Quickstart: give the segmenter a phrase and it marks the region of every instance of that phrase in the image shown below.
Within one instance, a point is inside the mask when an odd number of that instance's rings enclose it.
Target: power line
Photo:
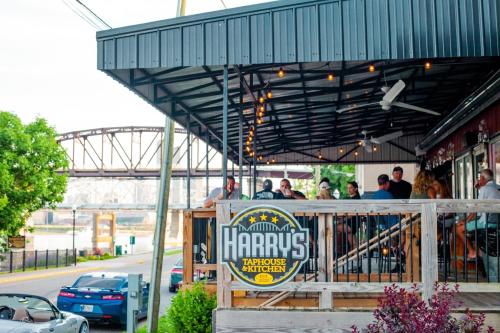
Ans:
[[[72,0],[62,0],[65,5],[77,15],[86,22],[94,28],[94,29],[99,30],[111,29],[112,27],[108,24],[96,14],[88,7],[79,0],[74,0],[77,2],[73,4]],[[83,7],[83,12],[82,10]]]

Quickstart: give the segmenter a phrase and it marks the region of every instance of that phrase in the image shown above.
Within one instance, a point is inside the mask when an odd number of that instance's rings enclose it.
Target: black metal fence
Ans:
[[[66,249],[53,250],[15,251],[0,253],[0,272],[13,272],[31,270],[36,270],[76,265],[76,250]]]

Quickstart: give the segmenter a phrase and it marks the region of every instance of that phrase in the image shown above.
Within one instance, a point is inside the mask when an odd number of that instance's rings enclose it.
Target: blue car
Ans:
[[[116,324],[126,326],[128,275],[124,273],[113,273],[97,272],[82,275],[70,287],[62,287],[57,299],[57,307],[61,310],[77,314],[87,318],[88,321]],[[138,314],[138,319],[146,317],[149,291],[149,284],[143,281],[143,307]]]

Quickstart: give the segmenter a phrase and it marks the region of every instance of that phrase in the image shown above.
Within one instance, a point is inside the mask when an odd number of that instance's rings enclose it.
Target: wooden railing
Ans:
[[[270,307],[287,298],[290,293],[301,292],[318,293],[318,308],[330,310],[333,306],[333,293],[381,293],[386,285],[394,283],[404,287],[409,287],[415,283],[419,286],[424,299],[429,299],[432,295],[435,282],[441,281],[438,260],[438,217],[452,214],[459,219],[472,212],[493,213],[500,213],[500,201],[460,200],[387,200],[383,201],[363,200],[321,201],[275,200],[273,201],[225,201],[218,204],[216,209],[217,239],[219,239],[222,225],[230,222],[232,216],[242,210],[257,205],[267,204],[281,208],[296,216],[306,216],[313,219],[317,237],[315,241],[314,268],[310,271],[305,271],[293,281],[272,289],[274,295],[256,307]],[[184,273],[185,281],[191,281],[195,270],[212,270],[216,264],[217,273],[217,300],[219,309],[232,308],[233,293],[244,291],[258,292],[259,288],[253,288],[234,280],[226,266],[221,264],[219,250],[216,263],[211,258],[210,265],[193,263],[191,271],[186,263],[193,259],[193,244],[186,240],[193,233],[192,226],[196,224],[196,217],[213,217],[213,210],[191,211],[191,227],[185,225],[185,267]],[[368,237],[340,254],[334,246],[336,225],[340,217],[354,217],[365,216],[367,220],[387,216],[398,217],[398,221],[391,227],[382,231],[378,228],[374,237]],[[389,244],[397,238],[397,246],[402,247],[402,237],[405,237],[406,273],[382,274],[379,269],[376,274],[369,273],[352,273],[348,270],[349,262],[360,256],[368,257],[368,265],[371,265],[370,254],[377,250],[379,258],[381,245]],[[479,283],[477,278],[473,284],[466,281],[460,284],[461,292],[487,292],[498,291],[500,287],[498,280]],[[343,266],[348,268],[343,273],[338,270]],[[496,236],[498,248],[498,224]],[[458,258],[455,252],[455,266]],[[455,246],[458,239],[454,238]],[[450,245],[445,240],[444,245]]]

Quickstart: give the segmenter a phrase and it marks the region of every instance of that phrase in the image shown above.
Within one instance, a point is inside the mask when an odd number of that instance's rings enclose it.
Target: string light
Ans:
[[[363,141],[359,141],[358,144],[360,147],[361,145],[362,147]]]
[[[327,80],[329,81],[333,81],[334,80],[334,76],[331,72],[329,75],[328,73]]]
[[[340,150],[340,153],[343,153],[343,148],[340,148],[339,152]]]
[[[375,146],[373,146],[373,151],[377,151],[377,147]]]
[[[250,135],[248,138],[248,142],[249,140],[251,142],[253,139],[252,135],[251,137]]]
[[[356,156],[358,156],[358,152],[356,150],[355,155]]]
[[[273,158],[271,162],[274,163],[277,161]]]
[[[249,131],[249,135],[252,136],[254,135],[254,131],[252,129]]]
[[[250,152],[250,156],[253,157],[254,156],[254,152],[252,152],[254,151]]]
[[[263,160],[263,156],[262,155],[258,157],[258,160],[261,161]]]
[[[258,115],[261,119],[262,118],[264,114],[263,112],[259,112]]]
[[[259,108],[260,113],[261,112],[264,112],[265,110],[264,104],[263,106],[262,104]]]
[[[269,99],[273,98],[271,97],[273,96],[271,91],[268,91],[267,94],[267,98]]]
[[[280,67],[278,73],[277,72],[278,76],[278,77],[283,78],[285,76],[285,72],[283,68],[284,67]]]
[[[268,164],[269,166],[270,162],[268,159],[266,163],[267,164]]]
[[[431,62],[427,61],[426,63],[425,61],[424,67],[426,70],[430,70],[432,66]]]
[[[263,96],[262,95],[259,99],[259,103],[262,103],[260,104],[264,103],[265,100]]]
[[[246,148],[247,152],[250,152],[251,151],[250,147],[247,146]]]
[[[374,72],[375,70],[375,66],[372,64],[370,64],[369,69],[368,67],[369,72]]]
[[[258,118],[257,121],[257,122],[259,125],[262,124],[263,121],[262,118]]]

